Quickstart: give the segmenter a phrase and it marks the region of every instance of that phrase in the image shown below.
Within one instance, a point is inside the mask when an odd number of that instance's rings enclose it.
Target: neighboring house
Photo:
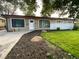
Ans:
[[[5,19],[1,17],[0,18],[0,30],[4,28],[5,26]]]
[[[57,30],[57,28],[60,28],[61,30],[72,29],[73,29],[74,25],[74,21],[75,19],[61,18],[57,18],[43,17],[39,17],[31,16],[27,16],[13,15],[1,15],[6,18],[7,22],[6,25],[7,23],[7,30],[10,31],[26,31],[30,30],[28,31],[37,30],[45,30],[43,29],[50,30]]]

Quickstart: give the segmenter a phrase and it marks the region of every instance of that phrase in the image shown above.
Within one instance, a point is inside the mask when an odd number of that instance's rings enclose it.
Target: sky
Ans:
[[[40,13],[42,9],[42,0],[37,0],[36,2],[38,3],[36,4],[40,6],[38,8],[37,6],[37,11],[35,13],[36,16],[41,16],[41,13]],[[24,15],[22,11],[18,8],[17,9],[15,12],[15,14],[20,15]],[[59,17],[59,13],[61,13],[57,11],[57,12],[52,13],[51,17]],[[68,14],[64,16],[61,16],[61,18],[67,18],[68,16]]]
[[[24,15],[22,11],[18,8],[17,9],[14,14],[19,15]]]
[[[61,13],[57,11],[53,13],[52,13],[51,17],[58,17],[59,19],[59,14]],[[68,18],[69,14],[65,15],[60,17],[61,18]]]
[[[42,4],[42,0],[37,0],[36,2],[38,3],[36,4],[40,6],[38,7],[36,12],[35,13],[36,16],[41,16]]]

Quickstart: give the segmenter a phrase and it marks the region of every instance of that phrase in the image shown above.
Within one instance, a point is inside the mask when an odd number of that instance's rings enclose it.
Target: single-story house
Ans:
[[[14,15],[2,15],[5,19],[6,17],[6,27],[8,31],[26,31],[30,30],[28,31],[37,30],[45,30],[43,29],[48,30],[57,30],[55,29],[60,28],[61,30],[72,29],[73,29],[74,25],[74,23],[75,19],[63,18],[58,18],[44,17],[40,17],[32,16],[28,16]]]
[[[0,30],[4,28],[5,26],[5,22],[6,24],[5,18],[1,17],[0,18]]]

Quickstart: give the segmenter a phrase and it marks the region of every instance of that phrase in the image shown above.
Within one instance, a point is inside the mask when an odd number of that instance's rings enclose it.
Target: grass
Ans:
[[[79,58],[79,31],[78,30],[76,31],[55,31],[49,32],[45,32],[41,34],[43,37],[43,38],[56,45],[63,49],[65,51],[66,51]]]

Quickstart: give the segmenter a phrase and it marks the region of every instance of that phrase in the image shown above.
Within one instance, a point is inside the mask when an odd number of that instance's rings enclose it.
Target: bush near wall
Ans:
[[[75,23],[73,30],[75,30],[79,29],[79,23]]]

